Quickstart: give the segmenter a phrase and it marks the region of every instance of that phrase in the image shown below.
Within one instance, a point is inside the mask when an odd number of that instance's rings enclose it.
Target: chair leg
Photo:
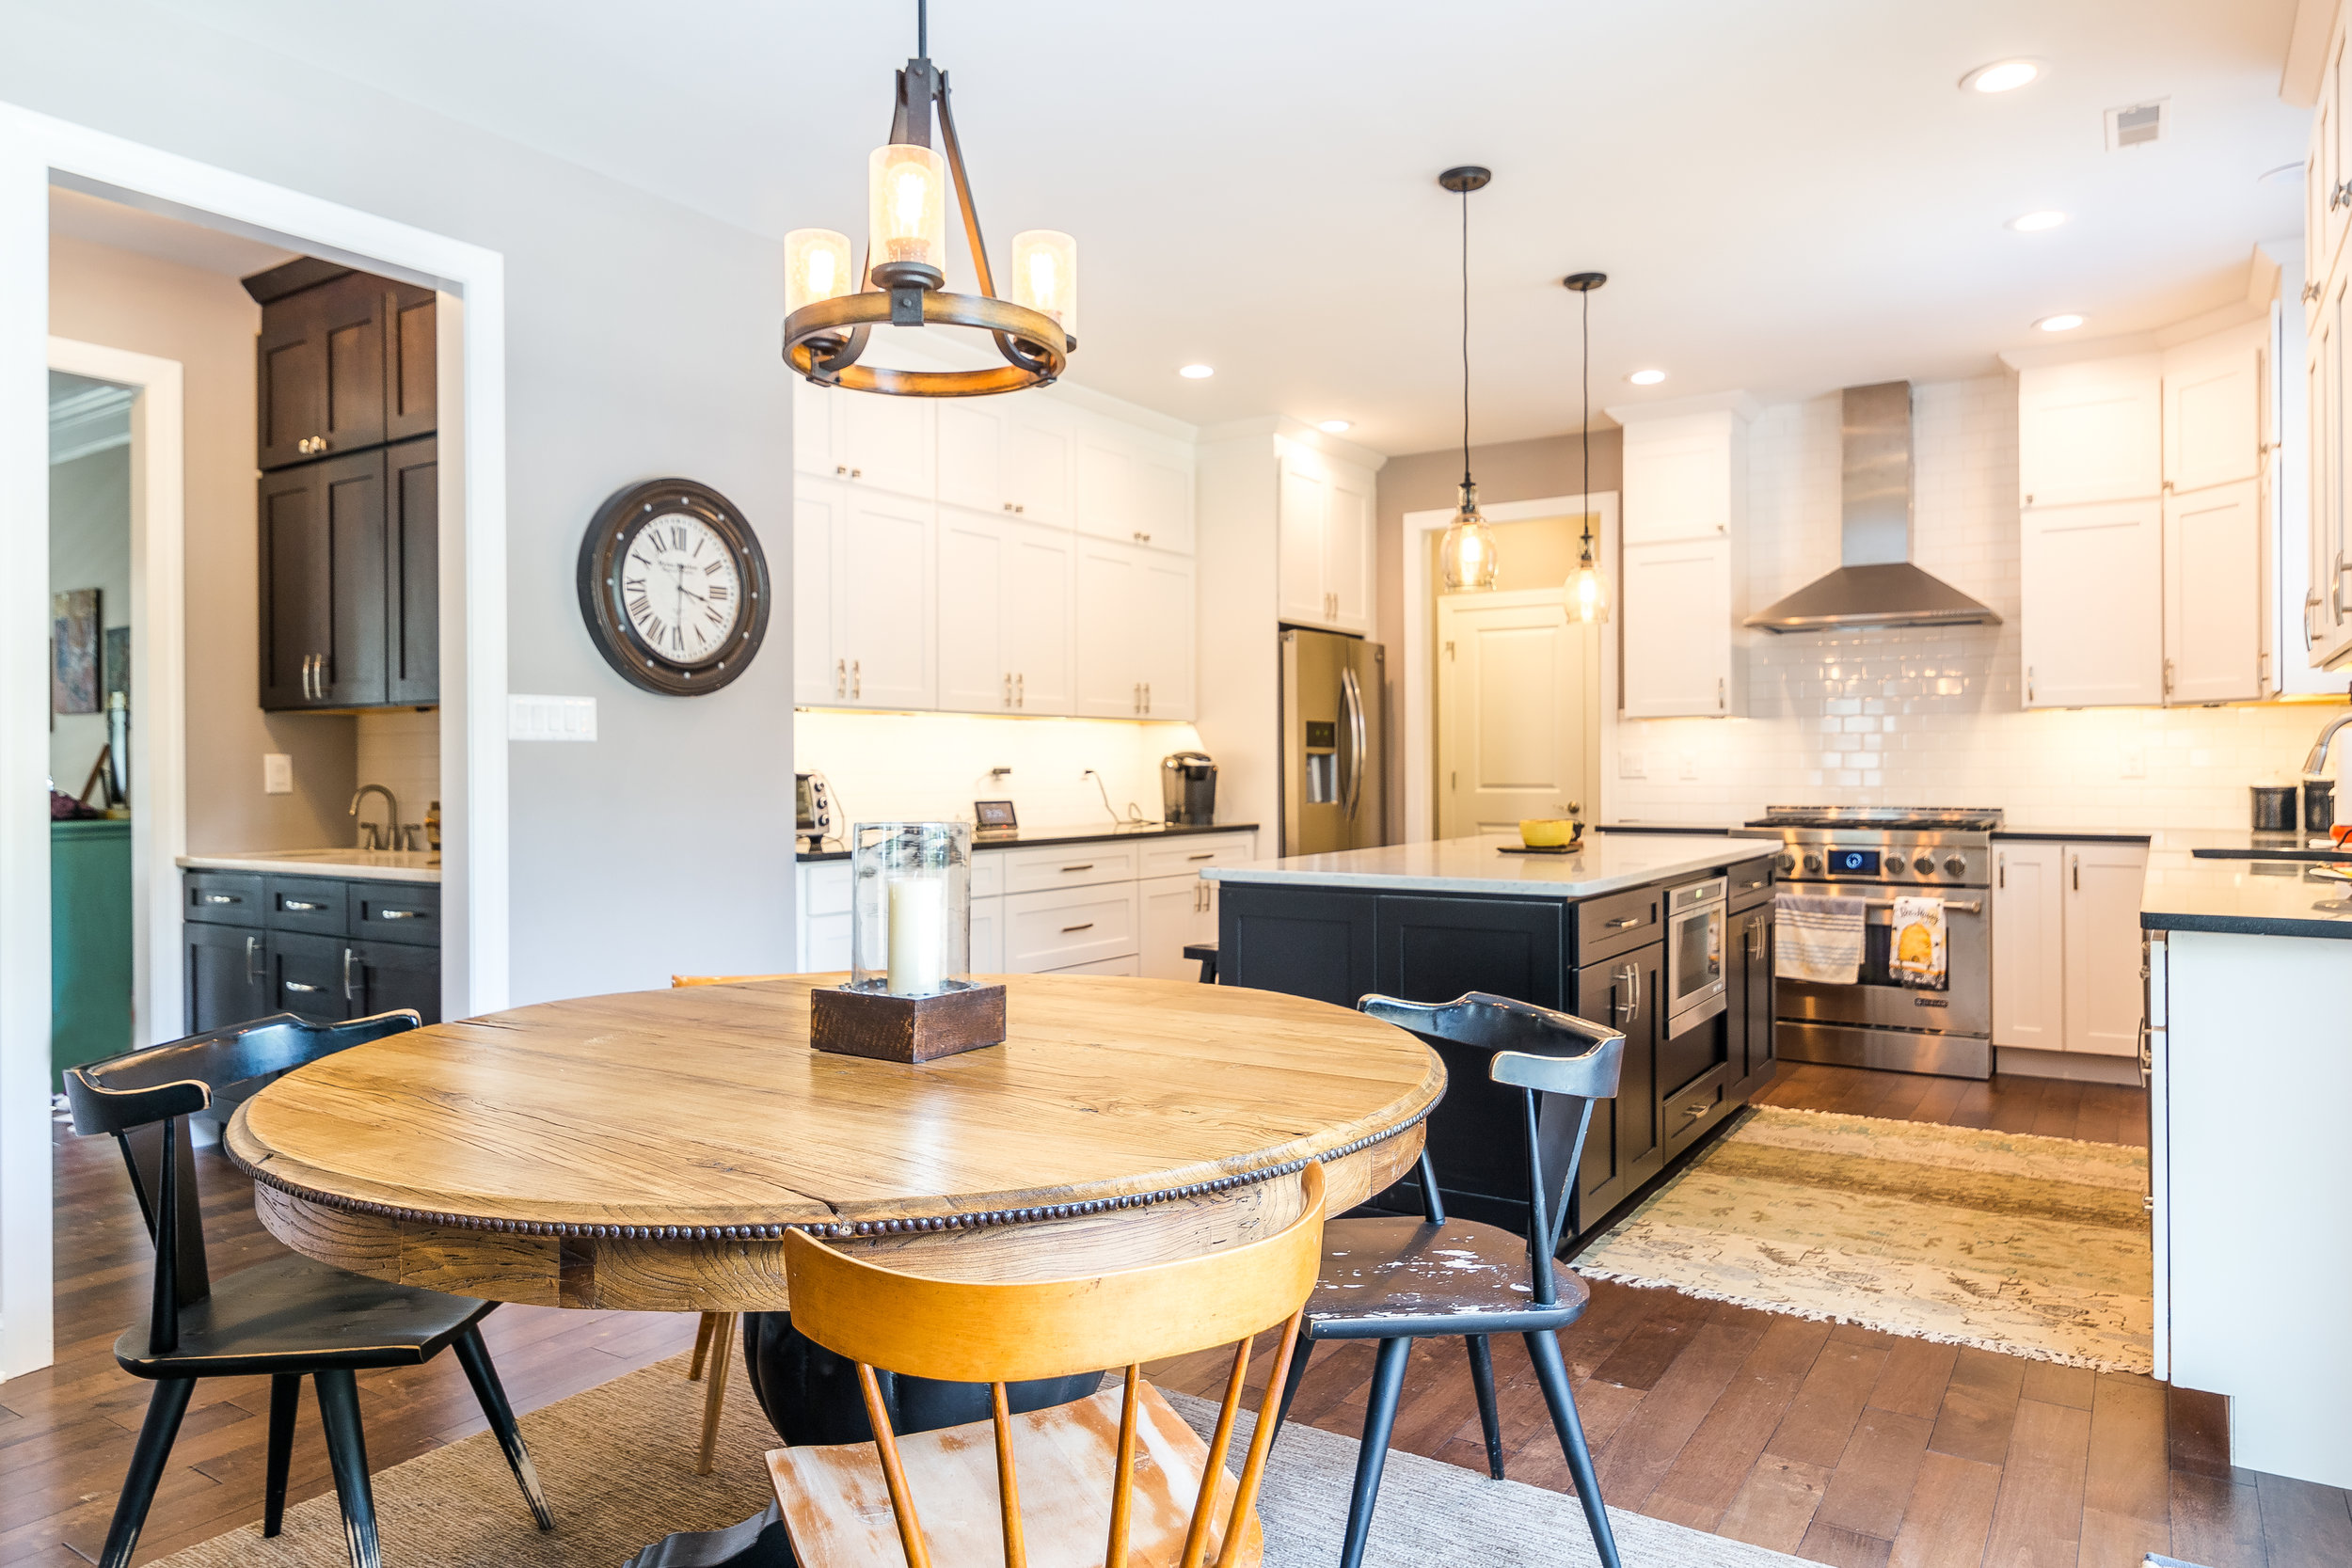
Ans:
[[[1566,1369],[1555,1334],[1547,1330],[1523,1336],[1540,1383],[1603,1568],[1622,1568],[1588,1445],[1573,1400]]]
[[[1275,1418],[1276,1423],[1274,1441],[1279,1441],[1280,1432],[1303,1380],[1314,1344],[1302,1323],[1294,1350],[1292,1361],[1280,1396]]]
[[[714,1323],[721,1314],[705,1312],[700,1315],[696,1338],[687,1377],[689,1381],[699,1382],[703,1376],[706,1358],[713,1335]]]
[[[102,1553],[101,1568],[127,1568],[196,1383],[192,1378],[156,1381]]]
[[[552,1530],[555,1523],[530,1456],[477,1324],[467,1327],[452,1345],[517,1481],[539,1530]]]
[[[736,1334],[738,1315],[732,1312],[707,1314],[713,1326],[712,1338],[702,1433],[694,1474],[710,1475],[715,1464],[715,1447],[728,1377],[729,1360]]]
[[[264,1538],[278,1536],[281,1531],[294,1426],[297,1416],[301,1381],[301,1374],[276,1374],[272,1376],[266,1458]]]
[[[314,1382],[352,1568],[381,1568],[381,1557],[354,1374],[350,1369],[330,1369],[314,1373]]]
[[[1411,1339],[1404,1338],[1381,1339],[1368,1398],[1366,1415],[1340,1568],[1360,1568],[1401,1391]]]
[[[1504,1479],[1504,1463],[1489,1343],[1486,1335],[1465,1337],[1486,1446],[1490,1478],[1497,1480]]]

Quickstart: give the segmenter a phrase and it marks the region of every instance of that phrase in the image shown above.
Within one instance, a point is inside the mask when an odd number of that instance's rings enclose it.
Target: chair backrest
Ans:
[[[1421,1035],[1490,1052],[1489,1078],[1522,1090],[1531,1211],[1528,1239],[1534,1299],[1546,1307],[1558,1299],[1554,1259],[1567,1217],[1595,1101],[1613,1098],[1619,1086],[1625,1038],[1623,1032],[1556,1010],[1486,993],[1470,992],[1446,1004],[1422,1004],[1370,993],[1359,1000],[1359,1010]],[[1546,1173],[1538,1096],[1553,1096],[1572,1131],[1557,1179]],[[1425,1151],[1422,1167],[1424,1183],[1431,1185]]]
[[[69,1069],[64,1082],[76,1132],[84,1135],[109,1133],[117,1138],[156,1253],[149,1354],[161,1355],[178,1348],[178,1310],[209,1296],[209,1279],[193,1153],[184,1125],[185,1116],[209,1108],[215,1093],[246,1081],[295,1067],[364,1042],[421,1026],[419,1013],[404,1008],[348,1022],[320,1026],[282,1013]]]
[[[929,1554],[874,1370],[993,1386],[1006,1562],[1025,1559],[1005,1385],[1124,1366],[1125,1387],[1105,1565],[1124,1568],[1142,1362],[1227,1344],[1236,1347],[1232,1372],[1190,1519],[1181,1568],[1200,1568],[1214,1522],[1212,1514],[1256,1336],[1278,1323],[1280,1338],[1267,1390],[1282,1387],[1297,1337],[1298,1321],[1320,1270],[1325,1192],[1321,1164],[1310,1163],[1301,1174],[1301,1213],[1272,1237],[1201,1257],[1107,1275],[1038,1282],[987,1283],[934,1279],[878,1267],[794,1230],[786,1234],[786,1257],[793,1328],[855,1364],[909,1568],[930,1568]],[[1275,1426],[1262,1411],[1223,1534],[1218,1564],[1232,1564],[1247,1531]]]

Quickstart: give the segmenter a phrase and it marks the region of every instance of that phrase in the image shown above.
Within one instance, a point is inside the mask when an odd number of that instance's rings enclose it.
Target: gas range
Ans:
[[[1954,887],[1985,887],[1991,880],[1991,832],[2001,825],[2004,815],[1996,808],[1947,808],[1770,806],[1764,816],[1746,824],[1743,832],[1752,836],[1781,836],[1786,847],[1776,865],[1784,879]]]

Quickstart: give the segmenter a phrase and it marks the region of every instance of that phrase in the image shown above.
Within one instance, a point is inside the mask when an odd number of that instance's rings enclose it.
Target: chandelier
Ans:
[[[998,297],[950,108],[947,74],[928,58],[928,0],[918,0],[918,54],[898,72],[890,140],[868,158],[868,235],[865,267],[853,272],[849,236],[821,228],[795,230],[786,236],[785,358],[811,383],[893,395],[936,397],[986,395],[1049,384],[1060,375],[1076,345],[1075,245],[1069,234],[1044,230],[1025,230],[1012,238],[1010,297]],[[860,364],[872,326],[955,325],[990,333],[1006,363],[980,370],[936,372],[900,370]],[[951,186],[980,292],[970,295],[946,292],[947,196]]]

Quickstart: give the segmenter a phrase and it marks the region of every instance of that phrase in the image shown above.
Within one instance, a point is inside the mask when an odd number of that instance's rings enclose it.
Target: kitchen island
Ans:
[[[2336,1487],[2352,1485],[2352,1339],[2344,1330],[2352,1291],[2352,1146],[2339,1124],[2352,1089],[2352,922],[2351,884],[2319,878],[2296,861],[2201,859],[2191,847],[2153,852],[2140,913],[2147,940],[2148,1030],[2142,1062],[2150,1088],[2155,1376],[2231,1399],[2231,1463]]]
[[[1745,1103],[1772,1078],[1772,937],[1774,840],[1723,835],[1593,833],[1573,855],[1520,854],[1502,836],[1437,841],[1211,867],[1200,873],[1219,885],[1219,980],[1351,1006],[1367,991],[1439,1002],[1476,990],[1562,1009],[1626,1031],[1628,1045],[1619,1097],[1596,1112],[1575,1189],[1570,1233],[1588,1231]],[[1440,1043],[1451,1079],[1446,1099],[1432,1119],[1428,1145],[1450,1209],[1523,1231],[1528,1220],[1518,1099],[1487,1081],[1482,1053]],[[1547,1155],[1565,1158],[1565,1130],[1546,1117]],[[1419,1195],[1406,1190],[1391,1201],[1416,1208]]]

